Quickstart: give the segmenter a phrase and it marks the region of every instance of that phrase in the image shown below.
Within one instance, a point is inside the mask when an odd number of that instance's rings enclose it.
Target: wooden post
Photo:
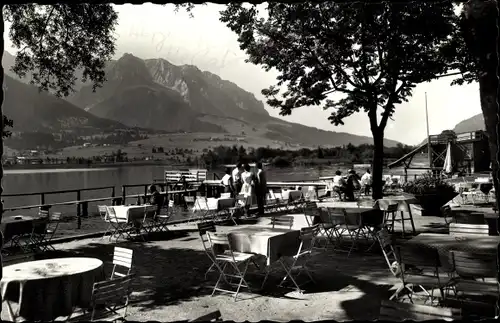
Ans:
[[[77,225],[77,229],[81,229],[81,203],[79,202],[81,199],[81,192],[79,189],[77,192]]]
[[[40,205],[45,205],[45,195],[46,194],[42,193],[40,195]]]
[[[126,205],[126,186],[124,185],[122,185],[122,201],[123,205]]]

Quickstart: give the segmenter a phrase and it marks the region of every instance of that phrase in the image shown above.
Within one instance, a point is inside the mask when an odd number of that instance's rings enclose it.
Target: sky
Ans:
[[[190,64],[218,75],[222,78],[233,82],[242,88],[254,94],[256,98],[265,102],[265,98],[260,91],[275,83],[277,72],[267,72],[261,67],[245,62],[246,54],[239,49],[236,35],[219,20],[219,11],[223,9],[224,5],[212,4],[196,7],[192,13],[194,17],[190,17],[183,9],[175,13],[172,5],[161,6],[149,3],[141,5],[116,5],[119,16],[119,24],[116,28],[117,46],[116,58],[126,53],[131,53],[141,58],[163,58],[177,65]],[[443,78],[432,82],[421,84],[414,89],[413,95],[409,102],[400,104],[396,109],[393,120],[389,120],[385,133],[386,138],[393,139],[411,145],[419,143],[426,137],[425,94],[427,92],[427,103],[429,115],[429,126],[430,134],[437,134],[446,129],[452,129],[456,124],[481,112],[477,83],[461,86],[450,86],[451,78]],[[359,113],[348,118],[343,126],[334,126],[327,120],[331,112],[320,107],[305,107],[293,111],[292,116],[280,117],[285,120],[332,131],[344,132],[371,137],[368,118],[365,113]],[[265,106],[271,115],[279,117],[279,110]],[[8,38],[6,40],[6,50],[10,47]]]

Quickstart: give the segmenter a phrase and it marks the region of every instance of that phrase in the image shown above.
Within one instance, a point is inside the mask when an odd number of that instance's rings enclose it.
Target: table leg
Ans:
[[[405,223],[404,212],[402,211],[400,211],[401,218],[402,230],[402,236],[404,239],[405,231],[405,226],[404,221]]]
[[[410,205],[408,205],[409,218],[411,223],[413,234],[414,236],[416,233],[416,231],[413,219],[413,217]]]

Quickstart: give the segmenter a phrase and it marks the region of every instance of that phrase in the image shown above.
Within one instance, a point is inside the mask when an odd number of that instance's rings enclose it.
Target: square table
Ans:
[[[147,217],[154,217],[154,212],[152,212],[157,210],[157,206],[153,205],[131,205],[129,206],[120,205],[116,206],[110,206],[114,209],[117,219],[127,219],[127,222],[130,223],[142,221],[147,211]]]
[[[282,256],[294,256],[298,251],[300,244],[300,231],[277,228],[261,227],[244,227],[233,230],[228,233],[229,240],[234,251],[257,254],[262,255],[266,257],[268,266],[275,262]]]
[[[46,222],[43,217],[23,216],[18,215],[16,216],[9,216],[3,217],[0,225],[0,229],[3,235],[4,239],[4,244],[9,241],[15,241],[17,237],[27,236],[33,233],[38,234],[45,234],[48,220]]]
[[[409,240],[404,242],[401,246],[410,245],[419,245],[437,249],[440,258],[441,264],[443,268],[449,270],[454,269],[449,258],[449,251],[453,250],[471,252],[492,252],[496,253],[500,242],[500,236],[455,236],[443,234],[429,233],[421,233]]]

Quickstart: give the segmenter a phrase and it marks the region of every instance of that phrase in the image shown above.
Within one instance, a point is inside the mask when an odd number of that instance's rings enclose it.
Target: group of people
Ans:
[[[343,176],[341,171],[337,170],[331,182],[327,187],[325,196],[332,196],[332,194],[337,193],[342,198],[342,194],[344,195],[344,199],[348,201],[355,201],[354,191],[358,190],[363,189],[365,195],[369,195],[372,183],[372,176],[369,168],[361,177],[351,168],[348,172],[347,177]]]
[[[251,166],[248,164],[239,162],[233,170],[226,168],[225,174],[220,182],[224,187],[224,193],[230,193],[233,198],[238,195],[242,195],[249,198],[253,198],[255,195],[258,208],[258,214],[260,215],[264,214],[264,208],[266,195],[268,190],[267,187],[266,173],[263,169],[263,165],[259,161],[256,165],[257,169],[255,173],[251,171]]]

